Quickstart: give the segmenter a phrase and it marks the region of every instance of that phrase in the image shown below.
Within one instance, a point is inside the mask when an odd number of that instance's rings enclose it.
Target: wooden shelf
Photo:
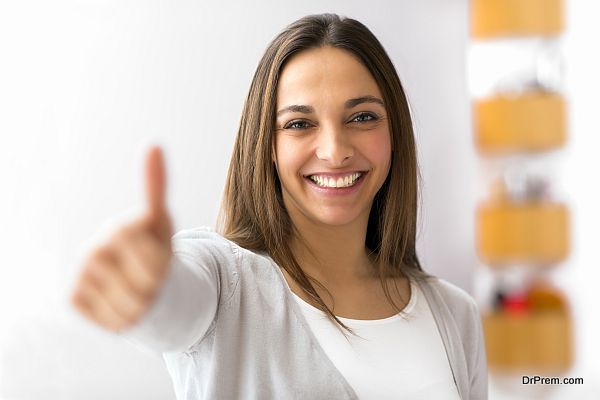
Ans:
[[[544,372],[548,373],[566,371],[573,364],[572,321],[567,313],[556,311],[547,311],[536,313],[513,314],[503,311],[489,314],[483,317],[483,324],[486,343],[486,350],[488,362],[490,369],[513,372],[518,371],[530,371],[538,374]]]
[[[529,36],[533,35],[552,36],[561,33],[564,29],[563,5],[561,0],[471,0],[471,34],[472,38],[485,39],[512,36]]]
[[[546,201],[536,201],[514,202],[501,200],[484,203],[478,207],[476,216],[477,226],[477,250],[482,261],[493,267],[498,267],[523,263],[538,265],[551,265],[563,261],[569,254],[569,215],[567,205]]]
[[[566,103],[561,94],[541,92],[528,92],[521,95],[512,97],[499,95],[474,102],[473,107],[474,126],[476,146],[483,153],[503,153],[538,152],[550,150],[563,146],[566,142],[567,133],[566,120]]]

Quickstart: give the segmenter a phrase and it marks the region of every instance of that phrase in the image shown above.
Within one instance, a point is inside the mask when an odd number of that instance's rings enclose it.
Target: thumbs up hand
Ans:
[[[171,239],[173,232],[171,219],[166,208],[166,175],[162,150],[158,147],[153,147],[147,153],[145,167],[145,187],[148,206],[146,213],[129,223],[122,226],[103,244],[93,249],[87,257],[71,298],[72,305],[87,318],[110,331],[118,332],[135,324],[149,308],[166,278],[172,256]]]

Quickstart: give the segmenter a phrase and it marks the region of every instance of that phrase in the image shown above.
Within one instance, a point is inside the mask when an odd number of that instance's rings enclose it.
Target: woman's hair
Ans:
[[[387,278],[409,277],[418,281],[430,277],[421,267],[415,249],[419,173],[410,110],[403,88],[392,62],[378,40],[366,26],[356,20],[332,14],[306,16],[290,24],[270,43],[256,69],[243,109],[225,186],[216,230],[226,238],[249,250],[266,253],[293,278],[306,294],[328,317],[353,334],[352,330],[342,323],[326,305],[313,287],[313,282],[328,291],[315,279],[305,274],[291,251],[291,239],[297,232],[283,203],[280,181],[274,164],[273,153],[276,130],[276,96],[279,77],[286,62],[291,56],[304,50],[329,46],[351,52],[370,72],[382,93],[388,117],[392,149],[391,167],[387,177],[374,199],[369,218],[365,245],[369,250],[382,285],[386,298],[397,311],[402,312],[390,296]]]

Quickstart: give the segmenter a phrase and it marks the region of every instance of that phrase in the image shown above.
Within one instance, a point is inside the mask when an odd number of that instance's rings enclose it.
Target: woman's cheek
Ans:
[[[282,138],[278,142],[276,149],[276,155],[278,162],[279,173],[283,176],[279,177],[285,181],[286,177],[291,177],[298,174],[301,167],[302,152],[300,147]]]
[[[365,152],[363,154],[373,163],[378,165],[384,163],[388,164],[391,160],[391,145],[390,136],[388,131],[377,131],[371,136],[365,139],[362,146]]]

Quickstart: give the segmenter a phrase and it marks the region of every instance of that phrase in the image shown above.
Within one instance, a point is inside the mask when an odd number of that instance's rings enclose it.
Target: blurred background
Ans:
[[[596,3],[582,0],[494,0],[346,1],[252,2],[25,0],[0,4],[0,255],[0,400],[59,399],[175,399],[170,379],[160,358],[88,323],[69,306],[68,298],[86,252],[113,227],[143,210],[143,155],[150,144],[160,144],[165,152],[168,172],[168,201],[176,230],[214,224],[242,107],[254,70],[268,43],[288,24],[307,14],[332,12],[361,21],[378,37],[392,59],[411,102],[422,180],[417,251],[424,269],[465,289],[479,301],[484,323],[490,373],[490,399],[591,399],[600,391],[600,324],[599,255],[596,250],[600,217],[597,96],[600,91],[600,59],[593,39],[600,36]],[[568,385],[523,384],[523,376],[582,378],[584,383]]]

